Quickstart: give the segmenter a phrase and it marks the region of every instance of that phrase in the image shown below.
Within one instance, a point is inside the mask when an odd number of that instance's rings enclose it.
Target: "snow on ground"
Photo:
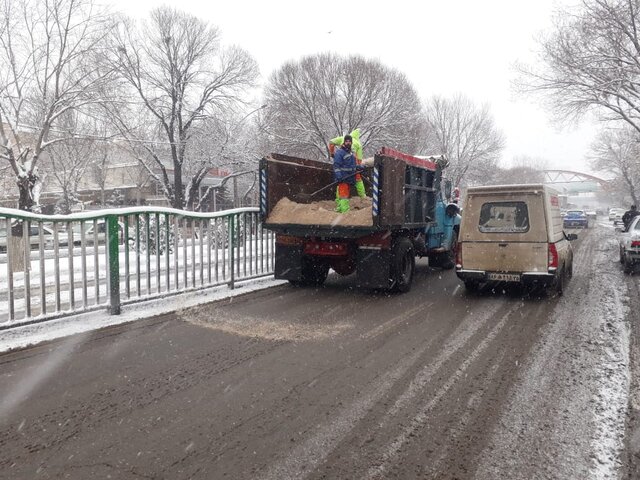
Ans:
[[[614,479],[620,477],[631,376],[629,353],[630,334],[627,279],[618,263],[617,241],[609,228],[596,227],[590,232],[575,253],[574,277],[568,284],[564,296],[560,298],[548,323],[540,332],[540,338],[522,372],[500,421],[494,430],[476,473],[476,479],[508,478],[513,479],[546,478]]]
[[[232,290],[225,285],[164,298],[156,298],[152,300],[123,307],[121,315],[110,315],[105,311],[91,312],[6,330],[0,332],[0,353],[29,346],[75,334],[152,317],[190,307],[237,296],[256,291],[284,284],[287,282],[275,280],[271,277],[236,283],[236,288]]]
[[[594,452],[590,472],[592,478],[605,480],[615,478],[621,464],[620,455],[624,447],[625,422],[629,399],[631,375],[630,368],[630,326],[626,319],[628,315],[628,291],[624,278],[619,271],[608,277],[611,281],[609,296],[604,295],[596,313],[601,314],[600,333],[598,341],[602,348],[597,373],[597,381],[598,389],[593,399],[597,421],[597,427],[591,443]],[[607,243],[609,251],[616,252],[619,243],[611,238]]]

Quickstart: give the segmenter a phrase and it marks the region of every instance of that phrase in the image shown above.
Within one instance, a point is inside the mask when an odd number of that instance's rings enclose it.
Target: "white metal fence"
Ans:
[[[262,228],[257,208],[246,208],[203,214],[164,208],[131,208],[86,212],[69,215],[38,215],[18,210],[0,208],[0,329],[96,309],[107,309],[113,314],[119,314],[123,304],[224,284],[232,288],[237,281],[269,275],[273,272],[274,250],[274,234]]]

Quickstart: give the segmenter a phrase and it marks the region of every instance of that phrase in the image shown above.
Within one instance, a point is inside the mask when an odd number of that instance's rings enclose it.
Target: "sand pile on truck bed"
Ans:
[[[334,210],[336,205],[332,200],[312,202],[307,204],[297,203],[285,197],[280,200],[273,209],[267,220],[267,223],[274,224],[330,225],[335,226],[341,225],[346,226],[372,226],[372,202],[371,198],[351,198],[350,203],[350,210],[345,213],[339,213]]]

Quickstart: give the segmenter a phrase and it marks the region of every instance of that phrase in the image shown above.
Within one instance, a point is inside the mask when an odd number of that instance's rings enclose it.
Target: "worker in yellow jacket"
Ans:
[[[355,154],[357,166],[362,163],[363,155],[363,151],[361,143],[359,139],[360,135],[360,131],[358,127],[349,134],[352,139],[352,149]],[[362,198],[366,198],[365,186],[361,175],[358,172],[355,176],[355,185],[358,196]],[[341,136],[340,137],[336,137],[330,140],[329,143],[338,147],[343,145],[345,137]]]

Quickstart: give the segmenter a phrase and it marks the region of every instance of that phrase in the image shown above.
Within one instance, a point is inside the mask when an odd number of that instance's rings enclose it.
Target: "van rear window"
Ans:
[[[483,204],[481,208],[479,222],[479,230],[483,233],[523,233],[529,231],[529,216],[526,202],[516,202],[488,202]]]

